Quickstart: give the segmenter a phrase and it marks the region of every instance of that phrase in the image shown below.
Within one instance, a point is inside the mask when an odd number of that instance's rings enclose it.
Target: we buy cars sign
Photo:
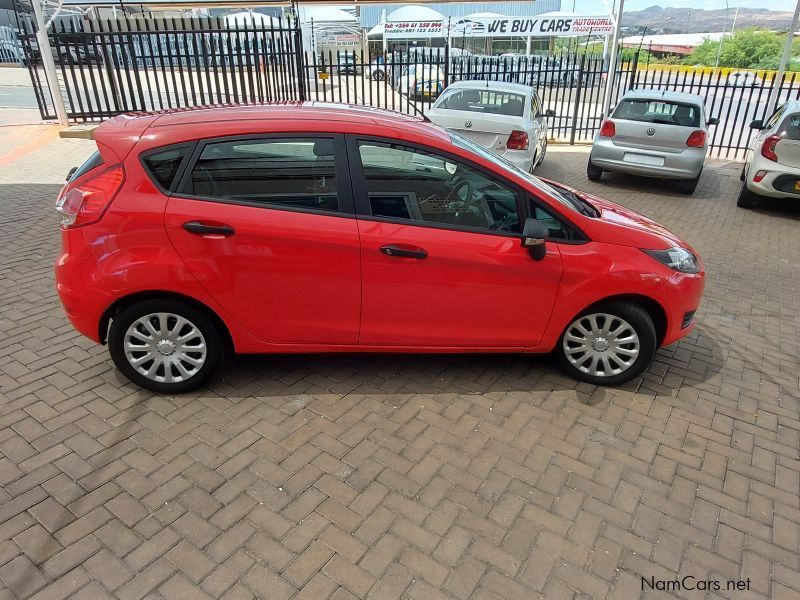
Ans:
[[[545,37],[580,36],[589,34],[602,35],[612,34],[614,30],[614,20],[608,16],[588,16],[494,17],[474,17],[458,19],[452,19],[448,22],[443,21],[407,22],[389,22],[385,24],[385,37],[390,38],[439,37],[513,37],[520,36]]]

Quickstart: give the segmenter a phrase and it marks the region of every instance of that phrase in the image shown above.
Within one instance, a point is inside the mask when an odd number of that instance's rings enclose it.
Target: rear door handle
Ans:
[[[195,221],[194,221],[184,223],[183,228],[187,231],[194,234],[205,236],[218,236],[227,237],[232,236],[235,232],[234,228],[228,225],[210,225]]]
[[[427,257],[427,251],[421,248],[413,247],[404,247],[396,245],[385,245],[380,248],[380,252],[392,257],[402,257],[419,259],[423,259]]]

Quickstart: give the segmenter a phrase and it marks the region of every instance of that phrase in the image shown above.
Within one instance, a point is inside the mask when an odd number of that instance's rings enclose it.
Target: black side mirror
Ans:
[[[749,125],[751,129],[760,130],[764,128],[763,121],[764,120],[758,119],[752,121]]]
[[[66,181],[69,181],[73,176],[78,169],[78,167],[72,167],[68,172],[68,173],[66,177]]]
[[[544,114],[546,116],[544,117],[552,118],[556,116],[556,114],[554,110],[552,109],[547,109]]]
[[[546,239],[549,235],[549,231],[545,225],[536,219],[530,218],[525,220],[521,244],[524,247],[528,249],[530,255],[534,260],[539,261],[545,257],[546,253]]]
[[[707,124],[710,126],[719,124],[719,118],[715,117],[712,117],[707,120]]]

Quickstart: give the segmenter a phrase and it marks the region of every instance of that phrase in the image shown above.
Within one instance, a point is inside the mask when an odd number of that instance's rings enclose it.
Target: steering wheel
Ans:
[[[474,195],[475,189],[473,183],[467,179],[464,179],[459,182],[457,181],[448,194],[445,199],[445,204],[449,206],[457,201],[462,203],[464,208],[470,205]],[[463,200],[460,198],[459,191],[463,188],[467,189]]]

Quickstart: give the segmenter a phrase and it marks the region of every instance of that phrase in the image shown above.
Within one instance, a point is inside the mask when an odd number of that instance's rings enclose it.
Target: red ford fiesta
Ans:
[[[108,346],[115,365],[133,382],[160,393],[179,393],[199,386],[214,373],[226,353],[371,352],[554,352],[569,375],[595,384],[617,384],[637,376],[648,366],[658,346],[671,344],[691,331],[704,286],[703,266],[690,246],[652,221],[623,207],[525,173],[463,138],[418,119],[372,109],[316,104],[294,104],[197,109],[115,117],[96,129],[97,152],[73,174],[59,196],[63,249],[56,266],[57,288],[67,314],[80,333]]]

